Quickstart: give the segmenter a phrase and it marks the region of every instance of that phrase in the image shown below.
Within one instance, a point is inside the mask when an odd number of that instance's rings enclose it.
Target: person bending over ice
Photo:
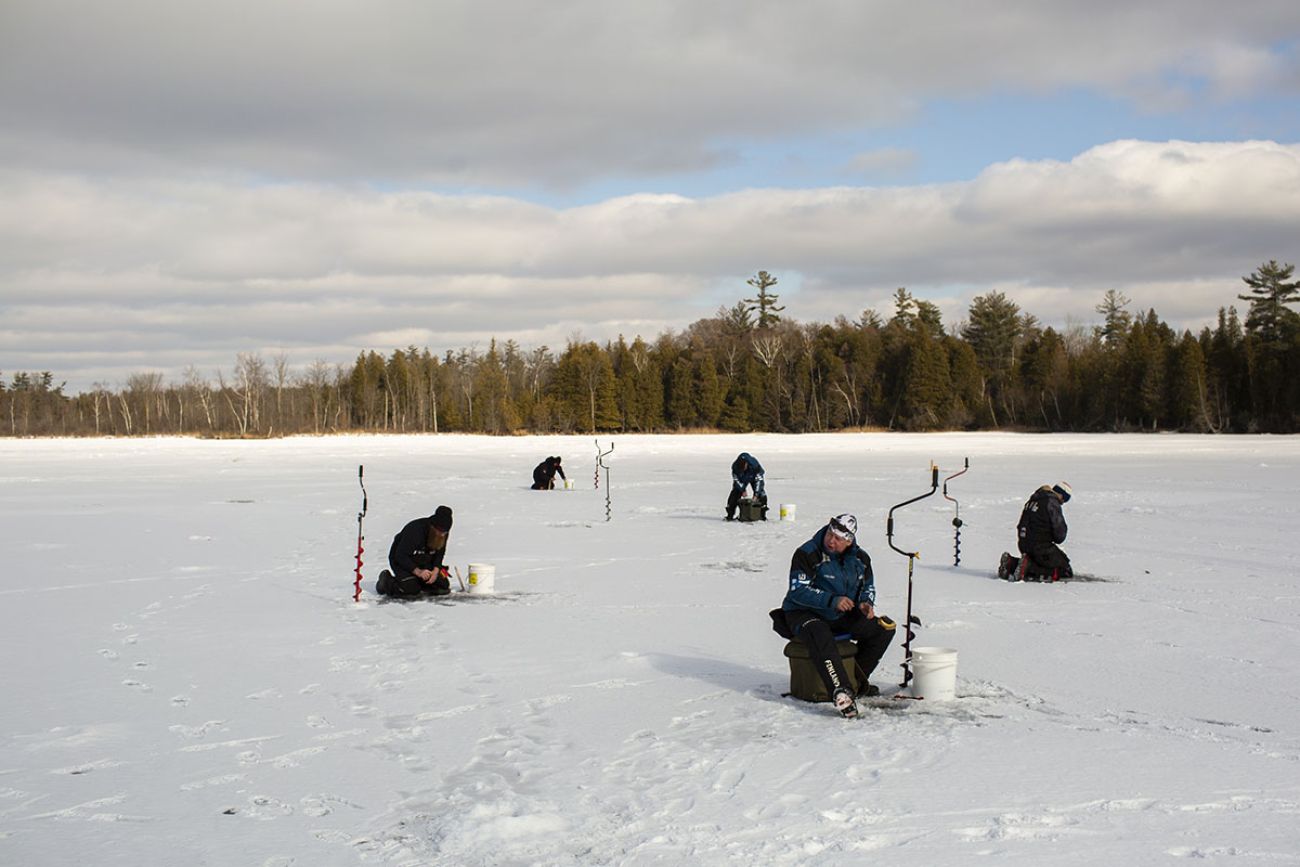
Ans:
[[[733,484],[726,506],[726,520],[734,521],[739,502],[748,487],[752,488],[754,498],[763,509],[764,521],[766,517],[767,500],[764,483],[764,469],[757,459],[747,453],[741,453],[731,465]]]
[[[439,596],[450,594],[449,574],[447,567],[443,565],[449,533],[453,523],[452,510],[441,504],[431,516],[410,521],[394,539],[389,554],[390,570],[383,570],[378,577],[376,589],[380,594],[400,598],[415,598],[427,595]]]
[[[533,470],[533,483],[530,489],[537,490],[552,490],[555,484],[554,479],[557,474],[563,479],[567,479],[561,466],[561,456],[548,457]]]
[[[856,717],[858,712],[848,675],[837,648],[836,635],[847,634],[857,641],[856,663],[862,674],[857,696],[878,696],[879,690],[867,682],[894,636],[894,624],[886,618],[879,618],[874,610],[875,592],[873,572],[869,555],[856,544],[857,520],[852,514],[842,514],[834,518],[794,552],[791,563],[789,587],[780,610],[789,633],[785,637],[804,643],[838,711],[845,717]]]

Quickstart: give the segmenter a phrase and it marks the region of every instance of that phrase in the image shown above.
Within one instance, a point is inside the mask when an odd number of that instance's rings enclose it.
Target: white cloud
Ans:
[[[0,369],[49,369],[83,387],[93,380],[119,381],[132,370],[230,367],[237,351],[287,352],[296,365],[318,358],[346,363],[362,350],[386,352],[410,342],[441,350],[507,338],[559,348],[575,329],[596,340],[681,327],[749,294],[745,279],[761,267],[784,278],[782,301],[795,319],[825,319],[874,307],[887,314],[896,286],[941,303],[949,319],[960,319],[973,295],[1001,289],[1046,323],[1096,319],[1092,307],[1112,287],[1175,324],[1198,325],[1235,300],[1242,276],[1270,257],[1295,262],[1300,215],[1300,146],[1266,142],[1210,143],[1118,141],[1089,150],[1068,162],[1009,162],[992,166],[970,182],[912,187],[751,190],[703,199],[642,194],[559,211],[502,197],[463,197],[306,184],[246,188],[195,182],[92,180],[9,171],[0,180]]]

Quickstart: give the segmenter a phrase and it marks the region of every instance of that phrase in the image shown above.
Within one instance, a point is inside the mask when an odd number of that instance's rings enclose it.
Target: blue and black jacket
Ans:
[[[835,599],[843,595],[857,603],[865,601],[875,605],[874,576],[869,555],[854,542],[840,554],[834,554],[824,547],[823,540],[830,525],[826,525],[796,550],[792,558],[788,589],[781,608],[786,611],[808,610],[829,621],[836,620],[846,614],[835,609]]]
[[[757,459],[747,453],[741,453],[732,464],[733,487],[737,491],[743,491],[746,486],[751,486],[756,497],[764,496],[764,469]]]

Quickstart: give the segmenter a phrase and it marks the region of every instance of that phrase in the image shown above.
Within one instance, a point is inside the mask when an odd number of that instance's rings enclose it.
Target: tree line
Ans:
[[[775,278],[763,270],[748,281],[758,292],[680,331],[603,343],[573,339],[558,353],[546,346],[524,349],[513,340],[433,355],[426,347],[362,352],[350,366],[314,362],[304,370],[292,370],[285,355],[238,354],[233,370],[207,377],[191,366],[179,381],[168,382],[158,373],[135,373],[116,389],[97,382],[90,391],[69,396],[50,372],[20,372],[0,381],[0,428],[6,436],[183,435],[251,437],[354,432],[489,433],[655,432],[693,430],[804,432],[873,428],[905,431],[1004,429],[1063,431],[1295,432],[1300,420],[1300,314],[1291,308],[1300,298],[1293,265],[1269,261],[1243,279],[1248,291],[1235,297],[1249,304],[1244,323],[1233,304],[1219,309],[1215,326],[1178,333],[1151,311],[1133,314],[1124,295],[1108,290],[1096,305],[1102,324],[1054,330],[996,290],[974,298],[964,321],[945,328],[938,306],[898,288],[888,320],[874,310],[828,323],[800,323],[780,316]]]

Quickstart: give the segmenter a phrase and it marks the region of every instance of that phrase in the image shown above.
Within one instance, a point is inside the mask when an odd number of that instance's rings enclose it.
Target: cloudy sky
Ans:
[[[674,330],[751,294],[745,280],[761,268],[775,274],[786,315],[808,322],[874,308],[888,316],[895,287],[933,301],[957,324],[974,295],[1002,290],[1047,324],[1093,323],[1102,293],[1114,288],[1178,326],[1199,328],[1243,289],[1240,278],[1268,259],[1300,263],[1300,5],[1291,0],[1075,0],[930,2],[710,0],[349,0],[3,0],[0,4],[0,371],[50,370],[74,392],[152,369],[177,379],[190,364],[212,379],[242,352],[348,364],[363,349],[485,347],[493,336],[530,346]]]

